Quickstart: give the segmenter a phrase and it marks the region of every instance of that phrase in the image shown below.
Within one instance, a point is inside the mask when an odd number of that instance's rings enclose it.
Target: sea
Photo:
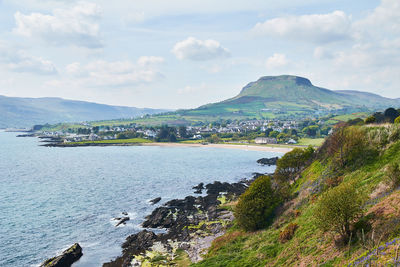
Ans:
[[[39,138],[18,138],[16,133],[0,132],[0,266],[38,266],[46,259],[60,253],[77,241],[83,248],[83,257],[72,266],[86,267],[99,266],[121,254],[121,245],[127,236],[140,231],[145,216],[151,213],[154,208],[172,199],[195,195],[192,187],[202,182],[206,184],[215,181],[232,182],[251,177],[254,172],[266,173],[273,172],[274,167],[261,166],[256,163],[257,159],[264,157],[282,156],[280,153],[223,148],[195,147],[126,146],[58,148],[42,147]],[[124,226],[115,227],[116,222],[113,218],[122,216],[122,212],[127,212],[130,219]],[[161,196],[161,202],[153,207],[148,201]]]

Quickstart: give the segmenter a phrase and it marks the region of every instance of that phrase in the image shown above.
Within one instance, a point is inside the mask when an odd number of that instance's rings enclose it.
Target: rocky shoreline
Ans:
[[[122,246],[122,255],[108,262],[104,263],[102,267],[155,266],[174,266],[187,265],[200,261],[214,240],[223,235],[231,225],[234,218],[232,204],[248,187],[257,177],[265,174],[253,173],[253,178],[245,179],[235,183],[220,182],[216,181],[207,185],[203,183],[193,186],[194,194],[201,194],[201,196],[188,196],[183,199],[174,199],[169,201],[153,210],[151,214],[147,216],[142,224],[143,230],[135,234],[128,236]],[[40,266],[70,266],[82,256],[82,250],[79,244],[75,244],[61,255],[47,260]],[[265,165],[275,165],[277,158],[263,158],[256,162]],[[122,212],[122,217],[114,218],[117,222],[117,226],[124,223],[130,219],[126,212]],[[162,200],[161,196],[149,201],[152,206]],[[157,234],[154,232],[162,232]]]
[[[188,196],[183,199],[174,199],[157,208],[149,215],[145,219],[142,225],[145,229],[138,233],[128,236],[122,246],[122,255],[111,261],[103,264],[103,267],[138,266],[178,265],[180,262],[184,261],[188,263],[201,261],[202,256],[211,245],[212,241],[216,238],[224,234],[227,229],[232,225],[233,218],[233,212],[231,207],[226,204],[237,199],[247,188],[255,178],[263,174],[255,173],[251,179],[245,179],[236,183],[227,183],[215,182],[207,185],[199,184],[193,188],[197,194],[202,193],[206,189],[206,196]],[[155,234],[151,229],[165,229],[164,233]]]

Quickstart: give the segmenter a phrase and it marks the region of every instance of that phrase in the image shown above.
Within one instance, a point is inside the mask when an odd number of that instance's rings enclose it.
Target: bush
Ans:
[[[279,237],[279,241],[282,243],[284,243],[292,239],[296,230],[297,230],[298,226],[296,223],[290,223],[290,224],[286,226],[286,228],[282,231],[280,232]]]
[[[238,225],[247,231],[252,231],[264,228],[270,224],[274,216],[276,207],[278,206],[280,202],[272,187],[270,176],[259,176],[239,198],[238,203],[235,208],[235,218],[237,219]]]
[[[282,158],[278,159],[277,163],[277,167],[275,171],[274,177],[280,182],[285,182],[292,181],[294,182],[296,178],[296,174],[302,169],[311,158],[314,152],[314,150],[310,145],[307,149],[296,148],[289,152],[285,154]]]
[[[362,213],[362,207],[365,199],[364,195],[355,189],[353,185],[346,183],[333,188],[321,195],[314,211],[314,216],[316,220],[316,224],[321,230],[325,232],[329,231],[337,233],[341,236],[342,240],[345,241],[350,237],[351,231],[351,227],[357,219],[361,217]]]
[[[376,117],[372,115],[370,116],[365,119],[365,124],[371,124],[376,122]]]
[[[371,144],[368,140],[367,133],[364,128],[353,126],[348,127],[344,126],[339,126],[335,128],[333,133],[327,141],[324,147],[326,149],[328,154],[332,159],[333,166],[337,169],[341,169],[349,167],[354,168],[366,163],[368,161],[375,157],[377,152],[375,148]]]
[[[400,124],[400,116],[398,116],[394,121],[395,124]]]
[[[400,169],[399,164],[395,163],[393,163],[389,165],[386,172],[387,174],[386,178],[386,182],[392,189],[396,188],[400,186]]]
[[[385,119],[388,123],[389,122],[393,123],[395,119],[399,116],[399,112],[395,109],[393,108],[390,108],[386,109],[384,113]]]

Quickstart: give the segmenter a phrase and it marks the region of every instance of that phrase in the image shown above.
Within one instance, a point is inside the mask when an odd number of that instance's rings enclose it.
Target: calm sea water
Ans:
[[[174,198],[181,198],[194,193],[191,187],[201,182],[208,183],[216,180],[231,182],[250,176],[254,172],[272,172],[274,167],[263,167],[256,164],[258,158],[280,155],[276,153],[230,149],[199,147],[104,147],[60,148],[39,147],[39,140],[35,138],[16,138],[14,133],[0,133],[0,266],[36,266],[49,257],[61,252],[75,242],[79,242],[83,248],[84,256],[73,266],[97,266],[119,255],[121,251],[120,247],[126,236],[141,230],[140,225],[145,215],[149,214],[155,207],[148,204],[148,200],[159,196],[163,197],[160,204]],[[127,211],[131,219],[126,226],[116,227],[112,217],[121,216],[121,211]]]

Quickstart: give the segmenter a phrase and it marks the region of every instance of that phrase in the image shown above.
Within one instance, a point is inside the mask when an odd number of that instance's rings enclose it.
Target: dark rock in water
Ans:
[[[33,134],[22,134],[15,136],[18,137],[35,137],[35,134],[31,133]]]
[[[197,231],[204,232],[210,231],[215,234],[222,230],[222,224],[209,225],[204,223],[197,229],[188,226],[198,225],[202,222],[207,221],[219,220],[219,216],[221,216],[223,211],[218,206],[222,203],[218,200],[222,193],[227,200],[235,199],[245,191],[252,180],[244,180],[240,182],[231,184],[227,183],[215,182],[205,186],[201,183],[193,188],[199,190],[207,189],[207,196],[189,196],[183,199],[174,199],[169,201],[153,210],[151,214],[147,216],[141,226],[147,228],[165,228],[168,232],[158,234],[145,230],[139,233],[129,236],[126,241],[122,246],[123,252],[121,256],[107,263],[103,264],[103,267],[112,267],[131,266],[132,259],[137,255],[147,250],[156,242],[160,242],[169,250],[168,241],[173,240],[187,244],[183,247],[190,247],[190,243],[193,238],[192,234]]]
[[[116,227],[122,224],[125,224],[125,222],[130,220],[130,217],[123,217],[121,218],[116,218],[114,219],[118,220],[120,221],[116,224],[115,228]]]
[[[39,266],[41,267],[69,267],[75,262],[83,255],[82,253],[82,249],[78,243],[75,243],[75,244],[66,250],[60,255],[49,259],[44,262]]]
[[[125,210],[124,212],[123,210],[122,215],[127,216],[128,214]]]
[[[197,190],[193,193],[198,194],[202,194],[202,190],[204,189],[204,183],[200,183],[196,186],[195,186],[191,188]]]
[[[275,165],[277,164],[277,160],[279,159],[278,157],[275,157],[271,158],[262,158],[258,160],[257,159],[257,163],[261,164],[262,165],[269,165],[267,166]]]
[[[225,182],[223,183],[216,181],[214,183],[206,185],[207,193],[209,195],[218,195],[223,192],[230,194],[240,195],[241,194],[246,190],[246,186],[242,183],[232,183],[232,184]]]
[[[158,198],[155,198],[149,201],[152,205],[156,204],[161,201],[161,197],[156,197]]]

